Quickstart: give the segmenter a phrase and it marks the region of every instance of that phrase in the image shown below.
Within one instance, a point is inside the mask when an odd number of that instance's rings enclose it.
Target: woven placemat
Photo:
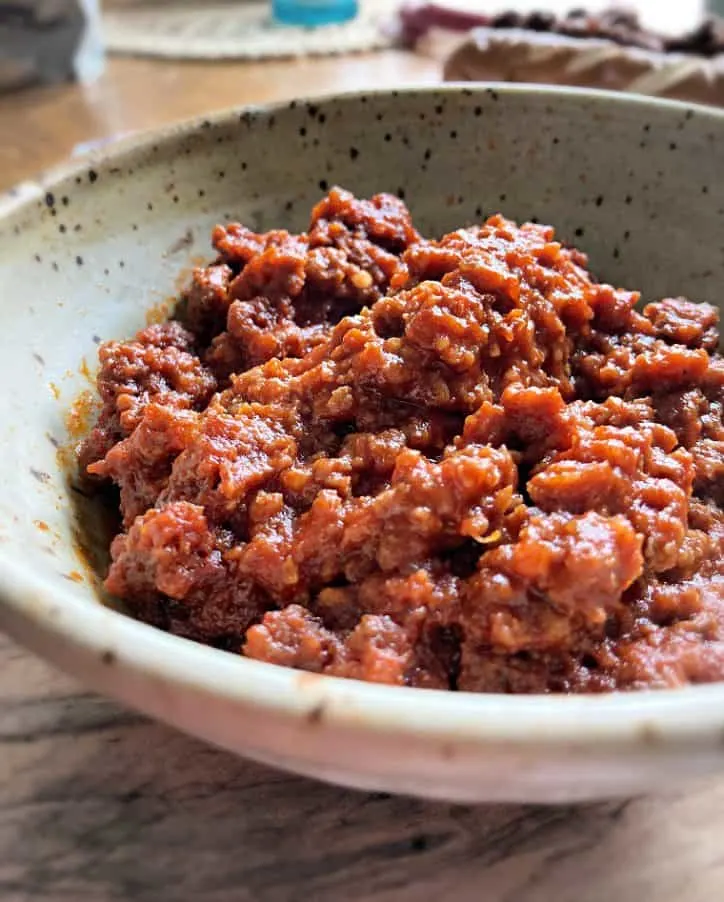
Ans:
[[[349,23],[312,29],[281,26],[272,21],[269,2],[204,2],[191,2],[113,9],[104,14],[104,31],[107,51],[114,54],[182,59],[254,59],[343,54],[387,47],[394,42],[389,24],[399,4],[387,0],[362,0],[359,17]]]

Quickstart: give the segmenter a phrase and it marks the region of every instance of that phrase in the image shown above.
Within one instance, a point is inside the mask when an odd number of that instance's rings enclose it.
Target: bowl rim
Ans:
[[[587,100],[599,108],[615,106],[677,112],[724,122],[724,109],[697,103],[603,89],[570,86],[482,81],[478,82],[446,82],[439,84],[406,83],[394,88],[375,87],[317,93],[263,103],[226,106],[160,126],[127,132],[76,157],[64,160],[0,192],[0,221],[27,211],[51,189],[58,189],[77,176],[99,167],[108,167],[109,162],[130,161],[136,156],[149,153],[155,145],[161,146],[189,136],[198,130],[221,126],[249,116],[268,116],[311,105],[315,106],[342,101],[360,101],[365,98],[416,96],[442,96],[489,97],[537,95],[555,100]]]
[[[296,720],[314,719],[315,724],[453,743],[567,746],[627,747],[669,743],[713,743],[724,748],[724,682],[683,688],[594,695],[510,695],[445,691],[381,685],[302,672],[227,653],[163,632],[100,604],[91,604],[68,586],[58,586],[30,571],[0,547],[0,626],[5,608],[27,628],[49,633],[111,667],[126,669],[256,710]],[[67,181],[92,169],[103,170],[122,160],[148,154],[154,145],[172,148],[174,143],[205,127],[223,125],[249,114],[272,115],[296,105],[359,101],[363,97],[525,95],[541,95],[553,101],[585,99],[600,106],[656,109],[681,114],[689,109],[724,129],[724,110],[694,104],[588,89],[530,85],[454,83],[329,93],[266,104],[232,107],[132,135],[53,168],[0,196],[0,222],[30,213],[48,190],[60,190]]]

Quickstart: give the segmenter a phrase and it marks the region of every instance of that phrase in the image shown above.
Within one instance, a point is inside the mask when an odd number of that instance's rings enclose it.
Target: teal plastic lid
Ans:
[[[352,19],[358,14],[359,8],[358,0],[273,0],[272,7],[275,20],[282,24],[311,27],[343,23]]]

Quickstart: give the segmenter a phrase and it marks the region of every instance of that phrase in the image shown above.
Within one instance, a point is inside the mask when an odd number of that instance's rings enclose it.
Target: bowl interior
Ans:
[[[195,261],[210,257],[209,230],[219,221],[237,219],[254,228],[304,228],[311,205],[334,183],[365,196],[385,190],[403,195],[423,233],[442,233],[500,211],[516,219],[536,218],[556,225],[561,238],[587,251],[598,277],[642,291],[646,297],[684,294],[696,300],[719,303],[724,247],[724,182],[721,178],[724,113],[585,92],[512,88],[479,90],[454,88],[346,96],[264,110],[229,113],[134,142],[27,190],[30,198],[10,204],[0,223],[0,326],[3,338],[0,438],[5,455],[0,480],[0,598],[18,605],[17,594],[2,578],[3,568],[21,566],[51,594],[55,590],[95,604],[97,587],[78,561],[66,457],[58,451],[93,417],[89,399],[76,402],[80,392],[90,390],[98,341],[132,335],[151,315],[162,315]]]

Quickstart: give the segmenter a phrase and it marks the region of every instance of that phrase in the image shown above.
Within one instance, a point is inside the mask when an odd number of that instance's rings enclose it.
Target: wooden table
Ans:
[[[461,807],[343,791],[268,770],[206,747],[98,698],[0,637],[0,899],[4,902],[337,902],[671,902],[718,902],[724,886],[724,780],[659,798],[572,807]],[[82,142],[199,113],[210,108],[333,89],[436,79],[434,63],[392,52],[353,59],[213,66],[113,61],[101,81],[90,88],[53,88],[0,99],[0,190],[59,160]]]
[[[145,60],[111,59],[101,80],[89,86],[58,86],[0,96],[0,192],[69,156],[77,144],[165,124],[220,108],[351,89],[439,81],[440,64],[423,57],[395,51],[344,58],[327,58],[255,63],[173,63]]]
[[[724,884],[724,781],[660,798],[556,808],[524,806],[461,807],[341,790],[271,771],[209,748],[96,697],[0,638],[0,899],[7,902],[394,902],[719,902]]]

